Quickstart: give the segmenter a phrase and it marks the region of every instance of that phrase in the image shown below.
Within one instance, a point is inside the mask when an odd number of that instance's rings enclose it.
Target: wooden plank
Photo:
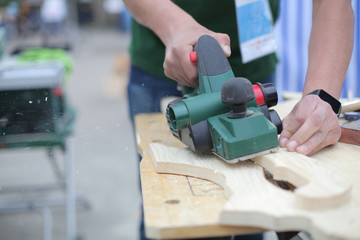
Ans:
[[[136,117],[137,140],[139,153],[143,156],[140,166],[141,180],[144,211],[145,228],[147,237],[157,239],[192,238],[226,236],[230,236],[236,234],[246,234],[264,232],[262,228],[231,226],[221,226],[218,221],[221,209],[226,201],[224,194],[223,189],[216,184],[202,179],[170,174],[156,174],[150,155],[149,143],[156,142],[178,147],[185,147],[182,143],[172,136],[168,128],[163,114],[144,114]]]
[[[355,111],[360,110],[360,100],[358,99],[356,99],[352,101],[349,101],[345,102],[347,101],[342,102],[342,111],[341,111],[342,113],[351,111]]]
[[[341,126],[341,136],[339,140],[341,142],[352,144],[360,145],[360,120],[355,121],[346,123]]]
[[[254,233],[264,231],[258,228],[225,226],[221,226],[218,221],[219,215],[222,207],[226,201],[222,188],[215,184],[205,180],[177,175],[169,174],[157,174],[153,169],[153,165],[150,157],[144,157],[141,163],[141,172],[142,186],[143,202],[145,214],[145,228],[147,237],[153,239],[193,238],[223,236],[229,236],[235,234]]]
[[[329,165],[325,165],[319,160],[302,155],[295,152],[288,152],[282,148],[278,152],[257,157],[252,160],[273,174],[274,179],[279,180],[287,181],[296,186],[297,188],[294,192],[294,205],[299,208],[314,210],[327,209],[337,207],[349,201],[351,192],[351,184],[346,175],[338,171]]]
[[[224,205],[226,201],[224,194],[218,194],[223,191],[209,181],[179,175],[165,174],[156,174],[154,170],[150,155],[149,143],[154,142],[165,144],[168,146],[185,147],[182,143],[172,136],[170,132],[165,118],[163,114],[145,114],[136,117],[136,124],[138,145],[139,153],[143,155],[143,160],[140,165],[145,213],[145,221],[146,231],[149,238],[180,238],[201,237],[220,236],[263,231],[261,228],[221,226],[218,221],[221,209]],[[360,184],[353,181],[360,171],[357,160],[348,160],[343,155],[344,151],[350,154],[355,150],[346,148],[341,151],[335,153],[326,151],[315,155],[312,159],[317,159],[323,162],[334,168],[338,168],[345,172],[354,171],[350,174],[353,185],[358,186],[352,190],[350,202],[354,202],[352,196],[354,192],[359,192]],[[279,104],[275,107],[281,118],[285,117],[297,101],[290,101]],[[172,216],[180,215],[182,216],[169,219],[169,212],[172,212]],[[327,158],[332,159],[333,156],[337,156],[338,161],[327,160]],[[186,191],[181,191],[180,195],[177,189],[189,189]],[[175,203],[171,200],[179,200],[178,204]],[[169,205],[171,205],[172,211],[168,211]],[[174,206],[181,204],[181,209]],[[215,194],[212,189],[218,189]],[[340,201],[340,205],[346,198]],[[196,190],[194,195],[192,190]]]
[[[308,231],[316,239],[340,238],[345,239],[360,239],[360,206],[359,181],[360,161],[359,156],[360,148],[340,143],[333,147],[328,148],[314,158],[310,158],[282,150],[276,153],[258,157],[253,161],[269,168],[276,178],[283,180],[289,180],[298,187],[294,192],[286,191],[276,187],[267,181],[260,166],[251,161],[247,161],[232,165],[228,164],[214,156],[197,154],[186,148],[172,147],[157,143],[153,143],[151,147],[154,163],[157,172],[162,172],[189,175],[211,180],[224,188],[228,200],[221,211],[219,220],[221,224],[258,227],[280,231],[291,230],[301,230]],[[339,156],[346,159],[345,161],[339,160]],[[351,183],[355,189],[351,192]]]

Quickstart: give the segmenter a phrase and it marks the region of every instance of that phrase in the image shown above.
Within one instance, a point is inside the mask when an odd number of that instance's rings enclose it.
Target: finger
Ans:
[[[291,137],[288,144],[286,146],[289,151],[295,151],[297,147],[307,141],[312,136],[321,141],[324,139],[328,131],[327,128],[330,124],[325,124],[328,117],[330,117],[331,112],[330,105],[327,109],[327,103],[324,107],[321,103],[315,110],[305,121],[295,133]]]
[[[167,51],[165,59],[163,66],[165,75],[170,78],[175,80],[180,83],[187,86],[194,87],[198,86],[198,81],[197,77],[198,75],[197,68],[196,64],[191,63],[189,56],[192,49],[192,45],[185,45],[187,46],[175,47],[171,49],[172,50]]]
[[[329,130],[326,134],[323,130],[328,128],[326,127],[325,126],[322,130],[321,128],[322,133],[318,132],[313,135],[310,139],[298,147],[296,149],[297,152],[306,155],[311,155],[317,152],[323,148],[329,145],[335,144],[339,139],[341,135],[341,129],[339,125],[339,124],[333,126],[329,125],[330,132]]]
[[[287,143],[288,145],[289,140],[301,125],[305,119],[301,118],[302,117],[298,118],[295,113],[291,112],[287,117],[283,119],[282,123],[283,127],[283,130],[280,135],[279,142],[280,147],[286,147]]]
[[[189,85],[187,86],[191,86],[193,87],[198,86],[198,71],[197,64],[195,64],[191,62],[189,57],[192,50],[192,47],[188,47],[182,54],[183,54],[181,58],[182,59],[181,64],[182,70],[183,68],[182,74],[183,72],[183,77]]]
[[[226,56],[226,57],[230,57],[231,53],[231,49],[229,45],[221,45],[222,49],[223,49],[224,53]]]
[[[281,134],[280,133],[279,143],[280,147],[285,147],[289,144],[289,140],[298,130],[303,124],[310,115],[315,111],[316,107],[319,103],[319,101],[323,101],[321,99],[314,95],[310,96],[305,96],[301,101],[297,103],[289,115],[285,118],[284,118],[282,122],[283,126],[283,130]],[[290,145],[292,145],[296,146],[295,142],[294,142]]]
[[[323,148],[329,145],[332,145],[337,143],[340,138],[341,134],[341,129],[339,125],[339,128],[333,131],[330,131],[326,138],[326,139],[323,144],[317,147],[311,152],[308,154],[309,156],[317,152]]]
[[[167,77],[172,79],[183,85],[191,87],[196,87],[198,84],[198,82],[197,78],[190,78],[184,74],[182,74],[179,72],[172,72],[170,76],[169,72],[168,74],[164,68],[165,74]]]
[[[198,85],[198,81],[196,68],[195,66],[195,71],[191,72],[189,71],[192,69],[187,70],[187,72],[182,71],[182,70],[171,72],[171,75],[166,72],[165,68],[164,67],[165,75],[168,77],[175,80],[176,81],[183,85],[185,85],[191,87],[195,87]],[[178,66],[179,70],[180,68],[180,63]]]
[[[331,131],[326,135],[325,140],[323,139],[319,141],[319,138],[315,136],[316,134],[307,141],[307,142],[300,146],[296,148],[296,152],[298,152],[298,153],[310,156],[327,146],[330,145],[335,144],[338,140],[338,135],[337,131]]]
[[[287,143],[288,143],[288,139],[292,136],[293,133],[288,129],[289,124],[286,124],[290,121],[288,119],[292,117],[290,116],[288,116],[282,120],[282,123],[283,129],[280,135],[279,140],[279,146],[282,147],[286,147]]]
[[[230,39],[229,35],[221,33],[215,33],[211,35],[218,41],[218,42],[222,48],[225,55],[228,57],[231,55],[230,40]]]
[[[181,77],[180,81],[184,83],[188,86],[194,87],[199,85],[198,78],[198,74],[197,65],[192,63],[191,61],[181,61],[181,64],[183,71],[180,72]],[[230,42],[230,38],[227,34],[217,33],[212,33],[213,37],[218,41],[223,50],[225,55],[228,57],[231,55]],[[179,58],[180,59],[188,59],[191,51],[193,50],[193,46],[188,45],[186,51],[178,52],[180,54],[186,54]]]
[[[318,131],[314,133],[306,142],[299,146],[295,146],[295,148],[288,151],[295,151],[296,149],[296,152],[306,155],[317,149],[319,149],[322,147],[324,139],[325,139],[326,135],[326,133],[322,131]]]

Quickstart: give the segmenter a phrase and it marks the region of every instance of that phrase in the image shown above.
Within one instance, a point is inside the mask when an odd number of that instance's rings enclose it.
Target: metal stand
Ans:
[[[67,139],[65,145],[66,157],[65,155],[66,175],[66,212],[67,234],[67,239],[70,240],[75,240],[76,238],[76,222],[75,195],[74,186],[73,163],[73,154],[74,156],[73,147],[73,140],[71,139]]]
[[[0,207],[0,213],[8,213],[21,212],[38,211],[41,213],[43,221],[43,240],[52,240],[52,231],[53,219],[50,207],[59,206],[66,206],[66,240],[74,240],[78,239],[76,228],[76,202],[80,200],[85,208],[90,208],[90,204],[88,200],[82,197],[76,196],[74,184],[74,144],[73,139],[69,138],[65,140],[64,159],[64,171],[62,172],[57,163],[54,154],[53,148],[49,148],[48,157],[49,155],[49,161],[54,172],[57,182],[54,184],[34,185],[26,188],[27,191],[38,192],[52,190],[63,190],[66,199],[54,200],[27,199],[23,201],[15,203],[7,203]],[[2,188],[1,193],[2,194],[16,193],[24,189],[24,186],[11,186]]]
[[[58,201],[46,199],[29,199],[16,203],[12,202],[0,207],[0,211],[30,211],[37,210],[41,212],[44,222],[44,239],[51,239],[51,225],[52,219],[51,212],[49,207],[62,205],[66,207],[66,216],[67,240],[76,240],[76,211],[75,207],[76,199],[74,187],[73,165],[74,161],[73,141],[70,137],[72,132],[76,114],[74,110],[67,103],[64,81],[66,74],[66,62],[52,61],[62,59],[66,54],[48,49],[31,49],[25,55],[26,64],[20,64],[16,63],[0,66],[0,148],[39,147],[48,149],[49,160],[55,175],[56,183],[26,187],[26,192],[34,192],[52,190],[62,190],[65,197]],[[64,155],[64,167],[62,172],[54,156],[54,148],[62,148]],[[0,193],[18,193],[24,190],[26,186],[10,187],[1,189]],[[90,206],[85,199],[85,207]],[[43,61],[44,51],[47,58]],[[42,59],[41,63],[36,60]]]

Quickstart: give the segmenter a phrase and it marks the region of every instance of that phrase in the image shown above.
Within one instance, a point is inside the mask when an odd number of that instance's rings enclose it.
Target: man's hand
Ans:
[[[227,57],[229,57],[231,53],[230,46],[230,39],[227,34],[217,33],[211,31],[199,25],[197,26],[193,26],[184,31],[179,31],[178,35],[171,39],[171,41],[167,41],[166,47],[166,51],[165,60],[163,65],[166,76],[170,78],[175,80],[180,83],[187,86],[194,87],[198,85],[198,73],[197,64],[192,63],[190,60],[190,54],[193,50],[193,48],[197,41],[200,36],[205,34],[210,35],[216,39],[222,47],[224,52]]]
[[[190,54],[193,50],[193,48],[200,36],[206,34],[210,35],[218,41],[224,50],[225,55],[229,57],[231,53],[230,48],[230,39],[228,35],[211,31],[201,25],[191,16],[182,9],[177,6],[173,1],[167,0],[124,0],[125,4],[132,14],[133,17],[141,24],[151,29],[159,37],[166,47],[166,51],[165,60],[163,65],[166,76],[182,84],[193,87],[198,86],[198,76],[197,65],[190,61]]]
[[[307,95],[299,102],[296,105],[289,115],[283,119],[283,130],[280,136],[279,141],[280,147],[286,147],[288,151],[294,151],[306,155],[311,155],[329,145],[334,144],[339,140],[341,133],[341,129],[336,115],[329,104],[325,102],[315,95]]]
[[[313,0],[312,27],[309,42],[309,63],[303,93],[303,98],[283,121],[283,129],[279,141],[281,147],[285,147],[290,151],[295,151],[307,155],[311,155],[326,146],[336,143],[340,137],[341,131],[337,118],[330,105],[322,100],[316,95],[306,95],[316,89],[323,89],[335,98],[339,98],[349,62],[351,57],[353,41],[354,17],[353,11],[351,5],[351,0]]]

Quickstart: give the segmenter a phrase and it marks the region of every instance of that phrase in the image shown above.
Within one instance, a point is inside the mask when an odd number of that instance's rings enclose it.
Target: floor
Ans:
[[[129,40],[129,35],[108,29],[85,29],[74,34],[74,49],[71,53],[74,61],[74,72],[66,87],[68,100],[77,113],[74,136],[75,176],[76,192],[87,199],[90,204],[89,210],[80,202],[77,208],[77,232],[80,239],[93,240],[104,239],[108,240],[117,239],[137,239],[140,196],[138,189],[138,175],[136,149],[131,124],[127,116],[126,86],[128,61],[126,53]],[[30,197],[34,197],[24,187],[14,194],[1,194],[2,187],[10,185],[21,185],[53,182],[54,176],[51,171],[45,149],[27,149],[0,150],[0,205]],[[40,212],[34,210],[26,212],[12,212],[0,214],[0,240],[42,239],[43,229],[43,218]],[[53,217],[52,230],[53,239],[65,239],[66,233],[64,207],[53,207],[51,212]],[[54,191],[50,193],[37,193],[36,197],[42,196],[47,199],[56,199],[62,195]],[[62,163],[62,152],[57,151],[58,161]]]

